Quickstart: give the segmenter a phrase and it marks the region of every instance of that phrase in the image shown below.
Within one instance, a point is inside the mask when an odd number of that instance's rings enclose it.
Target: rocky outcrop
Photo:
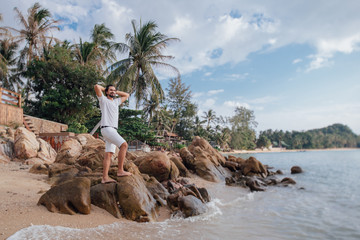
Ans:
[[[275,172],[271,171],[272,167],[264,165],[254,157],[250,157],[246,160],[237,158],[233,156],[227,156],[227,161],[233,163],[224,165],[235,171],[233,172],[232,176],[225,179],[226,185],[231,186],[238,186],[251,189],[249,191],[265,191],[268,186],[287,186],[292,185],[297,183],[293,179],[286,177],[281,180],[275,175],[282,175],[283,173],[280,169]],[[237,164],[241,167],[238,169],[232,164]]]
[[[143,173],[153,176],[160,182],[163,181],[170,179],[171,169],[175,167],[172,165],[170,160],[166,154],[161,152],[151,152],[150,153],[145,155],[146,156],[141,156],[137,158],[133,161],[138,167],[140,172]]]
[[[152,196],[146,187],[144,181],[141,177],[136,175],[134,175],[127,177],[118,177],[117,190],[119,204],[123,212],[124,216],[128,219],[135,221],[141,222],[145,222],[154,221],[157,217],[155,208],[156,204],[156,200]]]
[[[63,143],[60,150],[57,154],[55,162],[58,163],[62,163],[72,165],[70,164],[74,164],[77,159],[80,155],[81,154],[82,146],[79,141],[73,138],[71,138],[69,139]]]
[[[91,201],[94,205],[104,209],[117,218],[121,218],[122,216],[117,203],[118,201],[117,196],[118,198],[117,189],[117,183],[110,183],[106,184],[98,184],[94,186],[92,186],[90,191],[91,193]]]
[[[221,166],[225,164],[225,159],[217,150],[213,149],[209,143],[206,140],[199,137],[195,137],[191,145],[187,148],[182,148],[180,151],[180,155],[183,161],[185,166],[189,169],[193,170],[196,174],[205,179],[209,181],[216,182],[224,179],[230,174]]]
[[[197,198],[191,195],[187,195],[189,196],[185,196],[179,197],[178,202],[179,208],[180,210],[184,215],[186,217],[196,216],[205,213],[207,210],[207,206],[201,201]]]
[[[49,211],[73,215],[77,213],[89,214],[91,209],[90,190],[90,180],[86,178],[75,178],[53,187],[44,194],[41,197],[38,202],[38,205],[44,205]]]
[[[15,133],[14,147],[15,155],[16,158],[24,160],[30,158],[36,157],[40,148],[40,145],[36,138],[36,135],[32,132],[28,131],[27,129],[23,127],[18,127]]]
[[[303,172],[301,167],[297,166],[293,166],[291,169],[291,174],[295,174],[302,173]]]
[[[265,178],[267,175],[267,170],[262,163],[255,158],[254,157],[250,157],[240,166],[242,167],[242,171],[245,176],[259,176]]]

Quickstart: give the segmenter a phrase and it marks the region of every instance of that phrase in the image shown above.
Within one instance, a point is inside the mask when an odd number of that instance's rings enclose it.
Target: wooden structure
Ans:
[[[63,143],[70,138],[74,138],[75,137],[75,133],[71,132],[63,132],[59,133],[39,133],[39,137],[41,138],[50,144],[54,149],[57,153],[59,151]]]
[[[21,95],[19,94],[3,88],[0,88],[0,124],[3,125],[22,125],[23,123],[23,110],[21,107]]]

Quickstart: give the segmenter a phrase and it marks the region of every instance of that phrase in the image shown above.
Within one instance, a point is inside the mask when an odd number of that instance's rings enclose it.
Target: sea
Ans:
[[[360,150],[347,150],[345,151],[313,151],[295,152],[261,153],[251,154],[264,164],[272,166],[274,171],[280,169],[284,174],[278,177],[291,177],[296,181],[296,185],[285,187],[275,186],[267,187],[266,192],[251,192],[244,188],[226,186],[224,182],[207,184],[207,189],[212,199],[207,205],[209,210],[204,214],[186,219],[175,217],[162,222],[145,223],[127,222],[117,222],[107,225],[102,225],[94,228],[80,229],[69,228],[60,226],[38,225],[31,226],[20,230],[8,238],[9,240],[22,239],[140,239],[246,239],[317,239],[321,240],[328,239],[360,239]],[[300,166],[304,171],[300,174],[291,174],[290,169],[296,165]],[[248,158],[250,154],[240,154],[241,158]]]

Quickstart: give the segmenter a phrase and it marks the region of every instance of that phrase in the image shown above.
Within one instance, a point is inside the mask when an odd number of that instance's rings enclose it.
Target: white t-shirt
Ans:
[[[106,96],[102,95],[101,97],[96,97],[98,98],[101,111],[101,126],[108,126],[118,128],[118,127],[119,105],[123,102],[121,98],[116,98],[112,100],[108,99]]]

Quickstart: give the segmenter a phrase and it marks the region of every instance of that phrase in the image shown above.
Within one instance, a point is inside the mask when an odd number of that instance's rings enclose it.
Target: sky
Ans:
[[[153,20],[158,24],[158,31],[170,37],[180,38],[180,41],[171,43],[164,53],[176,57],[168,62],[180,70],[182,80],[192,91],[192,101],[198,104],[199,116],[204,116],[203,112],[211,109],[219,116],[233,117],[236,106],[243,106],[253,111],[258,125],[256,129],[257,133],[266,129],[296,131],[304,131],[328,126],[335,123],[348,125],[356,134],[360,134],[360,13],[360,0],[317,0],[313,1],[291,0],[158,0],[38,0],[42,7],[49,9],[55,19],[62,19],[61,30],[52,34],[59,39],[79,42],[80,38],[90,42],[90,32],[94,25],[104,23],[114,33],[116,42],[125,42],[125,34],[132,32],[131,21],[135,19],[138,23]],[[18,8],[24,15],[35,2],[30,0],[0,0],[0,12],[3,16],[2,26],[18,27],[14,7]],[[160,68],[157,73],[164,90],[168,85],[169,79],[175,77],[172,73]]]

